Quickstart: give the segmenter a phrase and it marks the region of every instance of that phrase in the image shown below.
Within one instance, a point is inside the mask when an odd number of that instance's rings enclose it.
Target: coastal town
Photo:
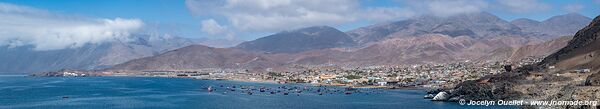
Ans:
[[[196,70],[172,70],[129,72],[91,71],[67,70],[62,70],[54,72],[47,72],[35,74],[32,76],[62,76],[73,77],[96,76],[126,76],[159,77],[190,78],[198,79],[213,80],[226,80],[256,82],[268,82],[285,84],[286,83],[306,83],[321,86],[349,86],[359,88],[377,88],[398,89],[414,88],[437,89],[443,89],[453,87],[457,84],[464,81],[477,79],[487,75],[502,73],[513,68],[534,64],[543,60],[539,57],[528,57],[515,62],[503,61],[488,61],[484,62],[478,61],[466,61],[443,64],[420,64],[410,65],[388,66],[350,67],[328,66],[294,66],[295,69],[283,72],[279,71],[270,71],[270,69],[263,73],[250,73],[243,69],[222,69],[212,68]]]

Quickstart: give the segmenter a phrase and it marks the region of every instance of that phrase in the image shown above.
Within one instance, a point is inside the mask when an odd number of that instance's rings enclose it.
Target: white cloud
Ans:
[[[120,18],[112,19],[93,19],[52,13],[44,10],[23,6],[4,3],[0,3],[0,25],[0,45],[7,45],[13,47],[27,45],[33,45],[35,50],[50,50],[80,47],[89,43],[99,43],[115,39],[126,39],[128,35],[142,27],[144,23],[140,20],[136,19],[124,19]]]
[[[360,16],[372,21],[378,22],[385,21],[394,21],[401,20],[398,18],[408,18],[416,15],[416,13],[410,9],[406,8],[390,7],[378,7],[374,8],[369,8],[364,11]]]
[[[220,35],[224,36],[228,39],[235,39],[235,33],[231,31],[226,27],[221,25],[216,21],[213,19],[209,19],[207,20],[203,20],[201,23],[201,31],[204,32],[205,32],[211,35]]]
[[[203,33],[204,32],[208,33],[212,35],[222,33],[226,31],[226,28],[222,26],[213,19],[209,19],[207,20],[203,20],[201,24],[202,25],[201,29]]]
[[[504,9],[508,10],[512,12],[519,13],[528,13],[545,11],[549,10],[551,7],[550,5],[545,3],[539,2],[536,0],[498,0],[498,2],[501,6],[502,9]]]
[[[409,0],[411,1],[406,1],[408,5],[414,9],[414,10],[424,14],[429,14],[437,16],[449,16],[458,14],[462,14],[480,12],[488,8],[488,3],[482,0]]]
[[[475,13],[497,9],[501,11],[513,13],[523,13],[542,12],[550,9],[551,5],[535,0],[407,0],[400,3],[384,7],[374,6],[364,6],[357,0],[186,0],[186,7],[195,15],[216,19],[223,22],[215,23],[221,25],[213,27],[227,27],[227,31],[244,32],[275,32],[297,28],[311,26],[324,25],[335,26],[342,24],[366,21],[375,23],[389,21],[396,21],[420,15],[432,15],[444,17],[459,14]],[[579,6],[572,6],[568,8],[572,10],[577,10]],[[209,30],[204,32],[211,33]],[[212,29],[216,31],[221,29]]]
[[[584,7],[583,5],[579,4],[567,4],[569,5],[565,5],[563,8],[565,11],[570,12],[577,12],[581,11]]]
[[[393,20],[409,17],[414,14],[410,11],[399,8],[362,8],[357,0],[252,0],[254,1],[246,0],[187,0],[186,5],[190,11],[196,15],[223,18],[229,22],[231,29],[235,29],[241,31],[266,32],[274,32],[296,28],[319,25],[336,25],[345,23],[354,22],[360,19],[365,19],[370,21]],[[366,15],[376,15],[379,17],[368,16]]]

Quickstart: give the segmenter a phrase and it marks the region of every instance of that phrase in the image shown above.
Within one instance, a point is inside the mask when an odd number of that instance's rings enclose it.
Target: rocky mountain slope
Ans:
[[[490,52],[478,60],[502,60],[515,61],[528,57],[544,57],[559,50],[560,49],[566,46],[568,42],[572,39],[572,36],[564,36],[559,38],[548,41],[541,43],[532,44],[516,47],[504,47],[496,49]]]
[[[560,68],[565,69],[575,69],[580,68],[578,69],[588,68],[597,71],[600,69],[600,58],[596,57],[600,50],[600,41],[596,39],[600,38],[600,17],[597,17],[586,27],[577,32],[577,33],[569,43],[566,47],[565,47],[545,58],[541,64],[554,65]]]
[[[541,22],[540,22],[533,20],[524,18],[518,19],[511,21],[511,25],[512,24],[520,28],[525,32],[534,33],[545,34],[541,36],[551,38],[555,38],[559,36],[571,36],[575,34],[578,30],[586,26],[592,19],[588,17],[581,15],[577,13],[570,13],[568,14],[555,16]]]
[[[598,69],[600,65],[600,59],[596,55],[600,49],[600,42],[597,40],[600,35],[600,16],[597,16],[589,25],[577,32],[573,38],[568,43],[565,47],[548,56],[538,65],[526,66],[519,68],[511,72],[507,72],[500,74],[487,76],[478,80],[466,81],[458,85],[454,88],[447,91],[452,93],[452,97],[456,97],[469,100],[543,100],[548,101],[552,100],[557,101],[595,101],[600,99],[600,86],[597,81],[600,81]],[[572,108],[576,109],[583,108],[600,108],[599,106],[581,105],[563,105],[561,106],[535,106],[543,108]]]
[[[98,44],[88,44],[82,47],[76,48],[70,48],[57,50],[41,51],[34,51],[31,46],[21,46],[12,48],[5,46],[0,47],[0,60],[0,73],[8,73],[12,74],[25,73],[30,73],[44,71],[48,71],[68,68],[85,69],[104,68],[131,60],[143,57],[152,56],[177,48],[193,44],[193,42],[182,38],[166,35],[162,36],[154,34],[137,34],[132,36],[129,40],[115,40],[110,42]]]
[[[164,70],[187,69],[218,68],[251,69],[282,68],[294,65],[310,65],[314,66],[323,65],[333,65],[352,66],[357,67],[362,66],[385,65],[413,64],[436,63],[440,63],[460,61],[472,59],[483,56],[482,53],[492,50],[499,47],[506,47],[515,41],[526,40],[513,37],[501,38],[503,40],[478,40],[465,36],[454,37],[438,34],[430,34],[425,36],[388,39],[364,48],[336,48],[313,50],[297,53],[264,53],[256,52],[235,48],[213,48],[199,45],[191,46],[176,50],[153,57],[138,59],[122,64],[117,65],[110,70],[130,70],[134,71],[145,70]]]
[[[122,64],[116,65],[109,70],[128,70],[132,71],[149,70],[190,70],[206,68],[221,68],[225,69],[230,68],[243,69],[264,69],[272,67],[276,67],[281,64],[271,60],[272,57],[268,57],[269,54],[265,54],[250,52],[244,50],[231,48],[216,48],[200,45],[193,45],[167,52],[163,54],[157,56],[138,59],[133,60]]]
[[[537,31],[537,28],[538,30],[540,24],[542,23],[540,22],[535,20],[524,18],[518,18],[520,19],[516,19],[510,22],[512,24],[520,28],[525,31]]]
[[[466,36],[453,37],[440,34],[430,34],[416,37],[395,38],[387,39],[363,48],[349,50],[339,49],[332,49],[307,52],[296,54],[295,62],[301,64],[307,64],[318,65],[325,64],[348,65],[360,66],[379,65],[417,64],[434,63],[440,63],[470,60],[476,59],[476,57],[480,57],[494,49],[501,47],[509,47],[509,45],[521,45],[528,42],[517,42],[525,39],[514,37],[499,37],[488,40],[479,40]]]
[[[527,36],[527,34],[522,33],[518,27],[489,13],[483,12],[480,13],[464,14],[447,17],[425,16],[389,23],[379,24],[360,28],[346,32],[358,43],[363,44],[377,42],[392,37],[401,37],[418,36],[428,34],[444,34],[452,37],[463,36],[467,36],[478,39],[481,38],[489,38],[499,36]]]
[[[294,53],[311,50],[320,49],[332,48],[337,47],[344,47],[351,46],[355,45],[351,38],[346,34],[332,27],[324,26],[318,26],[314,27],[309,27],[296,30],[282,32],[260,38],[252,41],[244,42],[234,47],[250,51],[266,52],[273,53]]]
[[[222,68],[242,68],[246,69],[267,68],[277,68],[296,64],[305,65],[330,65],[353,66],[391,65],[406,64],[441,63],[469,60],[486,59],[502,60],[523,58],[529,56],[544,56],[565,45],[568,38],[563,38],[544,43],[538,36],[526,36],[534,34],[522,32],[520,28],[489,13],[475,13],[448,17],[444,18],[429,16],[389,23],[379,24],[361,28],[344,33],[334,28],[323,26],[305,28],[291,31],[286,31],[243,43],[235,47],[225,48],[198,49],[203,47],[197,46],[176,51],[154,57],[145,58],[119,65],[113,69],[118,70],[139,70],[150,69],[154,70],[177,69]],[[199,50],[208,54],[192,54],[198,52]],[[255,65],[249,61],[260,60]],[[220,56],[212,56],[218,54]]]

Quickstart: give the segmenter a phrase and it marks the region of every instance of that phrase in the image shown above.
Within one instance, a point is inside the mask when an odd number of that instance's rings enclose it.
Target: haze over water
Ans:
[[[421,90],[395,90],[359,89],[363,91],[369,91],[373,93],[360,93],[348,95],[341,93],[319,95],[315,93],[307,92],[296,95],[297,94],[283,95],[282,93],[272,94],[268,92],[261,92],[255,91],[253,95],[248,95],[240,90],[223,94],[224,90],[218,88],[219,85],[230,86],[236,85],[253,86],[257,87],[264,86],[270,88],[275,88],[285,86],[281,84],[257,83],[252,83],[229,81],[221,81],[199,80],[175,78],[153,78],[131,77],[94,77],[80,78],[52,77],[48,78],[17,76],[0,76],[0,108],[55,108],[60,109],[95,108],[99,109],[112,108],[205,108],[256,109],[293,108],[309,109],[312,108],[343,108],[350,109],[354,108],[358,109],[369,108],[388,108],[390,109],[405,108],[491,108],[485,107],[462,106],[456,103],[446,102],[432,102],[422,98],[425,92]],[[205,87],[212,86],[218,89],[213,92],[209,93]],[[300,87],[308,86],[301,84],[284,84],[289,87],[295,86]],[[506,107],[490,107],[493,108],[508,108]]]

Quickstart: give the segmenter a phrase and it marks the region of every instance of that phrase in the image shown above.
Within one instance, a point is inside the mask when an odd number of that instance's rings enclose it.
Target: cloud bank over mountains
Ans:
[[[188,11],[197,18],[191,19],[189,27],[164,27],[160,29],[179,28],[191,29],[193,34],[187,37],[197,37],[237,40],[248,40],[268,34],[312,26],[331,26],[341,28],[345,30],[362,26],[384,22],[397,21],[426,14],[444,17],[459,14],[487,11],[493,13],[499,11],[500,15],[513,14],[536,14],[550,11],[563,10],[569,12],[577,12],[583,10],[590,10],[589,4],[578,2],[557,5],[550,2],[538,0],[388,0],[389,2],[374,0],[186,0],[184,4],[177,4],[185,7],[182,12],[189,15]],[[67,48],[74,48],[91,43],[99,43],[117,39],[127,39],[129,34],[143,31],[152,24],[146,23],[139,19],[111,18],[94,18],[58,13],[26,6],[17,5],[0,2],[0,42],[0,46],[7,46],[12,47],[28,45],[32,45],[35,50],[51,50]],[[599,0],[592,0],[590,4],[600,3]],[[176,29],[168,32],[178,32]]]
[[[548,4],[547,4],[540,2],[536,0],[498,0],[499,8],[508,10],[515,13],[529,13],[545,11],[549,10],[552,7]]]
[[[337,26],[352,23],[361,22],[376,23],[381,22],[396,21],[425,14],[438,16],[442,17],[468,13],[475,13],[485,11],[498,11],[507,13],[524,14],[544,12],[552,9],[552,5],[536,0],[408,0],[396,1],[383,5],[365,5],[373,1],[348,0],[185,0],[186,8],[194,15],[199,16],[206,19],[202,22],[202,30],[213,35],[224,36],[224,34],[251,32],[276,32],[304,27],[322,25]],[[562,8],[568,11],[578,11],[585,7],[581,5],[573,4]]]
[[[367,7],[369,8],[360,7],[359,1],[353,0],[259,0],[255,1],[245,0],[186,0],[186,7],[195,15],[202,16],[213,16],[225,18],[227,22],[218,22],[215,24],[226,24],[235,28],[228,28],[243,31],[275,32],[314,25],[337,25],[345,23],[357,21],[361,19],[372,21],[386,21],[410,17],[414,15],[414,13],[404,8],[392,7]],[[203,24],[203,28],[213,28],[214,26]],[[214,30],[212,29],[202,29],[205,30]]]
[[[409,0],[407,1],[406,1],[411,10],[419,13],[426,14],[434,15],[443,17],[450,16],[458,14],[471,13],[480,12],[488,8],[488,3],[482,0],[418,0],[411,1],[413,0]]]
[[[19,46],[32,45],[35,50],[51,50],[80,47],[86,44],[90,43],[94,44],[116,39],[126,40],[130,34],[139,30],[144,24],[144,22],[138,19],[129,19],[117,18],[113,19],[93,18],[89,18],[50,12],[45,10],[35,8],[4,3],[0,3],[0,26],[0,46],[4,46],[15,47]]]

